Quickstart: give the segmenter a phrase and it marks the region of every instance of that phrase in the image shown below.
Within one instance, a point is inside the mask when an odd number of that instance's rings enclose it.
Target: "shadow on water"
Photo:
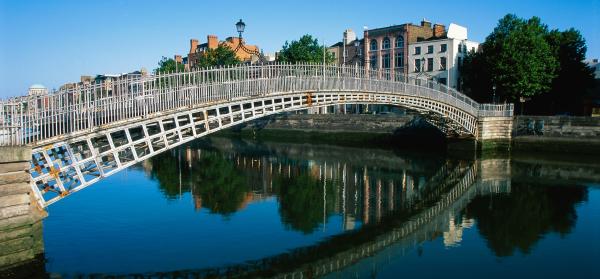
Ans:
[[[451,246],[461,242],[459,231],[474,223],[493,254],[499,257],[510,257],[517,251],[526,254],[535,249],[536,243],[546,235],[555,232],[563,236],[571,233],[577,222],[576,205],[587,201],[589,189],[578,184],[583,181],[600,182],[599,167],[571,164],[537,164],[526,159],[493,158],[472,160],[461,160],[433,154],[425,155],[412,152],[288,143],[259,142],[227,138],[210,137],[158,155],[136,166],[157,182],[166,199],[175,199],[185,193],[191,194],[195,210],[205,209],[226,219],[253,202],[273,198],[277,200],[280,220],[287,229],[309,235],[327,224],[328,217],[341,216],[343,232],[306,247],[300,247],[268,257],[232,265],[194,270],[166,271],[162,273],[115,274],[126,277],[238,278],[296,276],[312,278],[343,270],[365,260],[380,261],[389,247],[403,251],[414,249],[424,242],[442,238],[445,245]],[[30,265],[2,271],[2,276],[19,277],[47,277],[42,257]],[[575,181],[570,184],[550,183],[564,180]]]

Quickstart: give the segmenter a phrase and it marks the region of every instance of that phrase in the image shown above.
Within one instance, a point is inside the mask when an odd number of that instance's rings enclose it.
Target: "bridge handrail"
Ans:
[[[154,113],[212,102],[282,92],[309,91],[368,91],[400,93],[437,99],[457,107],[475,116],[512,116],[513,104],[480,104],[463,94],[440,83],[386,70],[368,69],[357,66],[349,66],[314,64],[273,64],[258,66],[254,65],[215,67],[191,71],[171,73],[158,73],[147,76],[120,78],[87,85],[78,85],[44,95],[15,97],[0,101],[0,145],[23,145],[73,132],[92,129],[113,122],[142,116],[146,117]]]

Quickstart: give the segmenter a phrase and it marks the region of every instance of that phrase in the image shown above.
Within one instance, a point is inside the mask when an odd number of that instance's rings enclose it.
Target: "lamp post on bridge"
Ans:
[[[251,50],[245,47],[243,42],[243,38],[242,35],[245,30],[246,25],[241,19],[235,24],[238,35],[238,44],[236,48],[234,50],[235,54],[240,49],[249,54],[257,56],[260,63],[265,63],[266,61],[265,57],[264,56],[260,51],[256,50]]]

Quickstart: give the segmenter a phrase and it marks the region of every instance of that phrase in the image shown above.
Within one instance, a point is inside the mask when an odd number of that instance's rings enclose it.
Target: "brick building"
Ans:
[[[373,69],[388,69],[394,72],[401,72],[408,75],[408,44],[437,37],[444,37],[446,32],[445,26],[440,24],[434,24],[433,27],[430,21],[423,20],[420,25],[414,25],[411,23],[367,30],[364,31],[364,66]]]
[[[186,69],[192,68],[196,65],[198,58],[202,55],[209,49],[214,49],[221,45],[223,45],[235,51],[236,57],[243,62],[251,62],[257,59],[257,57],[254,53],[259,53],[259,47],[255,45],[247,45],[242,38],[243,47],[237,48],[241,40],[237,37],[229,37],[224,41],[219,41],[217,35],[207,35],[207,42],[200,44],[198,39],[190,39],[190,49],[188,54],[185,58],[179,55],[175,55],[175,61],[185,65]]]

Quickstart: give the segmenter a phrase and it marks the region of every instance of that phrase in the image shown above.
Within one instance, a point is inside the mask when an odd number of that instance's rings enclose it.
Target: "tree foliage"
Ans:
[[[532,97],[550,90],[552,81],[556,76],[556,72],[558,65],[551,48],[545,39],[547,32],[547,27],[541,23],[540,19],[536,17],[526,20],[518,18],[514,15],[510,14],[502,18],[497,26],[483,44],[483,51],[491,73],[490,77],[497,90],[506,100],[516,102],[521,97]]]
[[[594,86],[594,75],[593,70],[584,63],[585,56],[587,49],[585,41],[580,32],[572,28],[564,31],[553,30],[546,36],[547,40],[552,47],[553,54],[556,58],[560,65],[556,76],[552,82],[552,87],[548,94],[544,94],[533,100],[532,105],[533,112],[537,114],[546,114],[565,113],[580,114],[583,98],[588,89]]]
[[[464,57],[463,64],[459,69],[461,78],[464,85],[462,91],[477,101],[488,103],[493,101],[493,94],[489,94],[493,89],[490,70],[484,55],[483,52],[471,51]]]
[[[241,62],[236,56],[235,52],[228,47],[223,45],[219,45],[218,47],[213,49],[209,49],[204,53],[198,57],[197,66],[200,67],[226,66],[233,65],[241,63]]]
[[[323,56],[325,52],[325,63],[332,63],[334,60],[333,54],[327,52],[324,46],[320,46],[317,39],[308,34],[303,36],[297,41],[293,40],[290,44],[287,40],[282,48],[282,49],[278,56],[278,61],[290,63],[323,63]]]
[[[565,31],[549,30],[538,17],[523,19],[512,14],[508,14],[499,20],[498,24],[482,45],[479,52],[467,54],[461,72],[464,91],[478,101],[488,102],[492,100],[493,88],[499,101],[519,102],[521,97],[532,98],[532,108],[528,111],[538,113],[557,113],[563,111],[574,111],[581,102],[581,97],[593,84],[592,72],[583,62],[586,50],[585,41],[579,32],[572,28]]]
[[[161,60],[158,63],[158,67],[153,71],[156,73],[161,72],[181,72],[185,70],[184,65],[176,63],[174,59],[163,56]]]

